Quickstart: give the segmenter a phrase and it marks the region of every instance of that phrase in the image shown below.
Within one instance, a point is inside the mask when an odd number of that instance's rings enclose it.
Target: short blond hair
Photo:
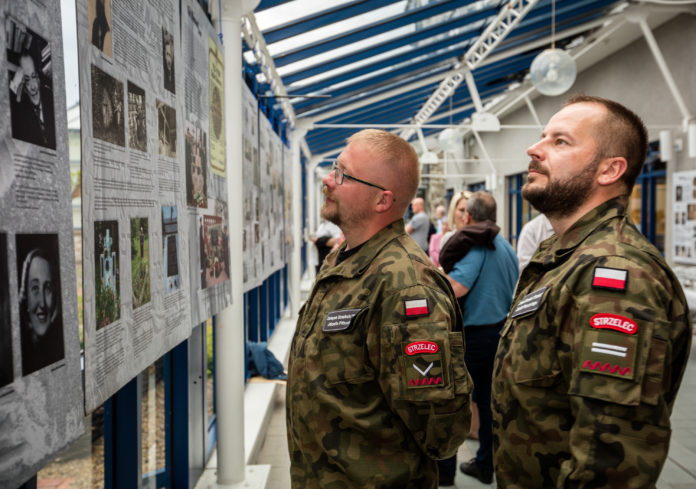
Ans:
[[[367,144],[370,150],[378,156],[381,161],[395,176],[394,180],[400,183],[397,188],[388,188],[394,194],[397,205],[405,210],[417,192],[420,179],[420,173],[418,157],[416,152],[412,145],[398,135],[383,130],[373,129],[365,129],[351,135],[346,141],[348,144],[359,141]]]

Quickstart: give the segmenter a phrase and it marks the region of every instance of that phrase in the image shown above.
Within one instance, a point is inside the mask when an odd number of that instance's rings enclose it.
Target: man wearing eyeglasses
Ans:
[[[300,311],[290,353],[286,404],[292,487],[306,489],[330,487],[436,489],[438,482],[436,459],[451,457],[467,436],[470,420],[469,397],[473,385],[465,367],[461,317],[451,285],[404,229],[403,214],[418,188],[419,176],[417,154],[405,140],[385,131],[365,130],[351,136],[329,174],[323,179],[325,200],[320,215],[340,227],[346,242],[326,257],[309,298]]]

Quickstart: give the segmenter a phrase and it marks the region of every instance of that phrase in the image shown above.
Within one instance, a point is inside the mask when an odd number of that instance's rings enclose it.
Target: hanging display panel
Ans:
[[[185,0],[182,4],[182,47],[184,86],[184,95],[180,109],[184,116],[185,169],[182,184],[186,189],[187,234],[189,238],[189,251],[188,260],[190,264],[191,312],[193,324],[199,324],[232,303],[230,272],[229,239],[227,199],[227,183],[225,167],[223,83],[224,79],[223,53],[215,31],[197,2],[193,0]]]
[[[181,57],[179,0],[144,2],[101,0],[77,0],[77,20],[81,110],[83,234],[83,308],[85,347],[85,408],[88,413],[101,404],[142,370],[191,334],[191,288],[188,257],[190,239],[187,233],[187,193],[184,187],[186,128],[183,104],[186,71]],[[203,130],[196,137],[206,137]]]
[[[243,191],[244,195],[243,224],[243,257],[242,264],[244,293],[256,287],[261,283],[260,259],[261,239],[259,205],[261,182],[259,163],[258,138],[259,129],[257,102],[249,88],[243,82],[242,86],[243,122]]]
[[[673,203],[672,207],[673,211],[672,221],[673,239],[672,255],[675,262],[689,264],[696,264],[696,171],[682,171],[673,173]]]
[[[83,433],[83,396],[81,375],[70,179],[60,4],[53,2],[0,0],[0,8],[4,29],[0,35],[0,51],[4,61],[0,82],[5,87],[0,98],[0,107],[5,115],[0,122],[0,227],[0,488],[16,488],[24,483],[71,442]]]

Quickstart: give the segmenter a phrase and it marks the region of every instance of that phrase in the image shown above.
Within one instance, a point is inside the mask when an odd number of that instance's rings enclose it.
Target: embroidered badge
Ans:
[[[624,269],[618,269],[602,267],[595,267],[592,282],[592,286],[595,288],[600,288],[614,290],[625,290],[628,276],[628,271]]]
[[[624,333],[631,334],[635,334],[638,329],[638,325],[630,319],[619,315],[606,313],[604,314],[596,314],[590,318],[590,324],[593,328],[602,329],[610,329]]]
[[[429,341],[417,341],[411,343],[406,346],[405,350],[406,354],[410,356],[421,353],[434,353],[438,352],[438,347],[437,343]]]
[[[350,327],[354,319],[362,309],[347,309],[330,312],[327,316],[321,329],[326,332],[333,332],[346,330]]]
[[[427,301],[424,297],[423,299],[419,299],[405,300],[404,303],[405,309],[405,313],[406,317],[415,317],[428,315],[429,311]]]
[[[632,335],[620,334],[602,329],[587,329],[585,333],[578,361],[580,370],[587,373],[605,375],[629,380],[634,378],[635,370],[635,354],[638,338]]]
[[[408,388],[411,389],[433,387],[443,387],[445,384],[440,356],[438,353],[433,355],[420,356],[407,360],[406,364],[407,366],[406,371],[408,382]]]
[[[541,304],[543,296],[548,287],[544,287],[531,293],[526,296],[520,301],[512,312],[511,317],[514,318],[538,310]]]

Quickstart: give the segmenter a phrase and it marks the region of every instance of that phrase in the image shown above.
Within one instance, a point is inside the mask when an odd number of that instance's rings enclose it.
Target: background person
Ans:
[[[647,131],[638,116],[618,103],[600,98],[581,95],[570,98],[566,105],[550,119],[539,141],[526,150],[530,158],[528,178],[522,190],[523,197],[548,217],[557,236],[543,242],[521,276],[496,357],[493,386],[495,474],[499,487],[592,487],[599,488],[654,487],[669,450],[671,412],[689,354],[692,335],[687,306],[680,284],[658,250],[636,229],[626,211],[629,196],[647,153]]]
[[[417,197],[412,200],[411,207],[413,215],[409,222],[405,227],[406,232],[411,235],[423,251],[428,251],[428,236],[430,228],[430,222],[428,215],[425,211],[425,203],[423,198]]]
[[[520,232],[517,243],[517,252],[519,271],[520,275],[536,251],[540,243],[554,234],[554,231],[548,218],[544,214],[540,214],[525,224]]]
[[[468,434],[470,381],[464,362],[461,318],[451,286],[414,241],[404,231],[403,214],[419,183],[418,157],[411,145],[396,135],[380,130],[362,130],[349,138],[332,171],[323,179],[325,200],[320,215],[341,227],[346,241],[326,258],[323,269],[300,313],[290,351],[286,405],[292,488],[313,489],[321,487],[432,489],[438,486],[436,459],[452,456]]]
[[[496,201],[490,193],[480,191],[474,193],[468,201],[461,199],[455,210],[454,220],[458,231],[450,238],[442,252],[444,270],[456,295],[462,312],[466,346],[465,361],[474,383],[473,399],[478,407],[479,425],[478,431],[479,447],[474,458],[460,465],[462,472],[488,485],[493,480],[492,429],[490,402],[493,366],[501,328],[509,310],[518,276],[517,258],[513,249],[499,232],[500,228],[496,224]],[[456,459],[449,465],[449,470],[455,470]],[[467,202],[464,210],[462,202]]]

